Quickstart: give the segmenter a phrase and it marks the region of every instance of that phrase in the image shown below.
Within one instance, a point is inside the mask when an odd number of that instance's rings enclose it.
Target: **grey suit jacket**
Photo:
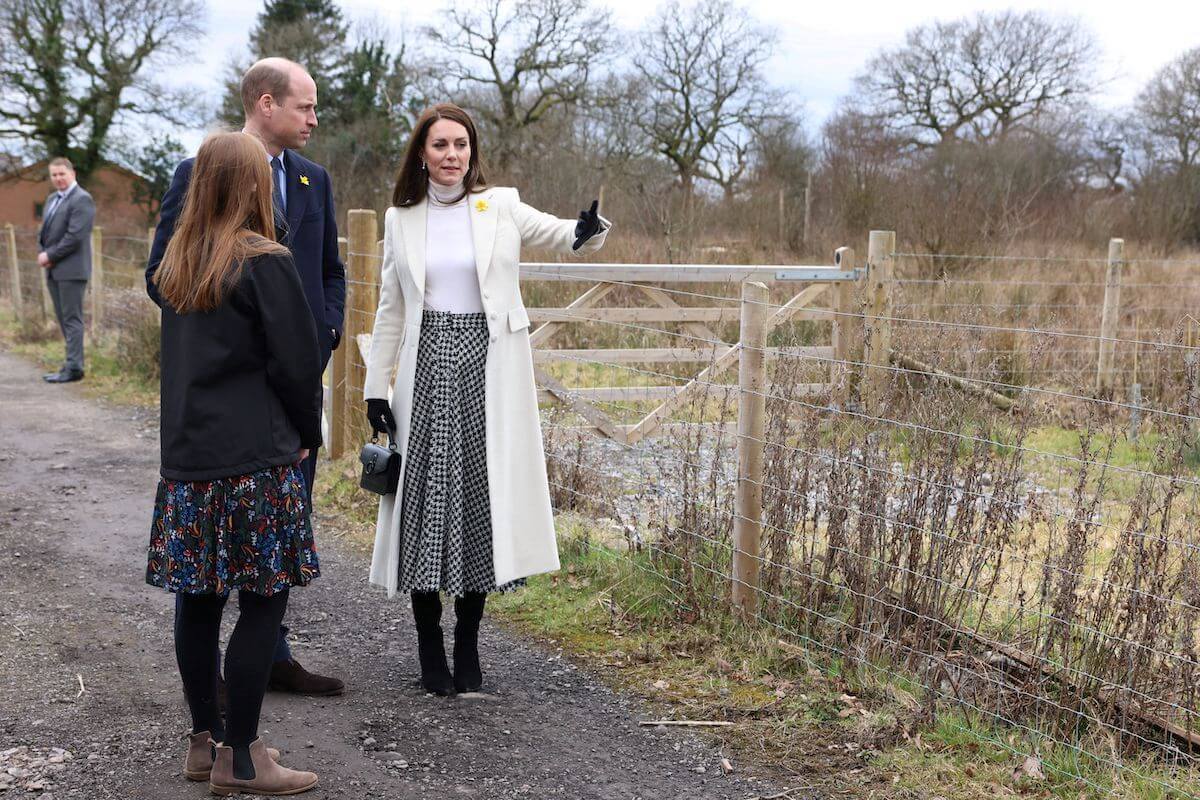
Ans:
[[[91,195],[77,184],[48,220],[44,220],[39,233],[39,244],[47,254],[53,266],[49,271],[51,278],[58,281],[73,280],[86,280],[90,278],[92,269],[91,236],[95,214],[95,205]],[[51,193],[43,208],[48,210],[55,193]]]

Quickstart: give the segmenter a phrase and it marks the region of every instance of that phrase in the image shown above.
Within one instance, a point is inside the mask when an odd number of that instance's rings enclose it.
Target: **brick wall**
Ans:
[[[97,225],[103,226],[106,231],[144,234],[148,224],[143,210],[132,202],[132,186],[139,178],[134,174],[118,167],[106,166],[96,171],[83,186],[91,193],[97,204]],[[45,162],[26,168],[16,175],[0,178],[0,225],[10,222],[21,228],[37,227],[41,223],[41,206],[52,189]]]

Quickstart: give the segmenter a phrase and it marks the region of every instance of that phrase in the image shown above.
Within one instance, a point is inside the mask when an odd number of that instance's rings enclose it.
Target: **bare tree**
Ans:
[[[1008,11],[995,14],[981,13],[971,18],[919,27],[908,32],[904,45],[876,55],[856,81],[859,103],[904,135],[909,145],[924,148],[959,139],[986,140],[1002,136],[1044,112],[1056,110],[1093,90],[1092,76],[1099,52],[1092,36],[1075,20],[1052,18],[1042,13]]]
[[[1134,122],[1138,146],[1134,151],[1136,167],[1136,215],[1140,224],[1153,235],[1171,243],[1200,241],[1200,47],[1182,54],[1162,68],[1147,84],[1136,101]]]
[[[1080,131],[1082,138],[1080,147],[1083,152],[1083,162],[1086,172],[1086,179],[1091,182],[1102,181],[1105,188],[1114,193],[1123,190],[1127,172],[1131,142],[1131,127],[1129,117],[1124,113],[1113,113],[1093,109],[1081,117],[1072,116],[1071,128]],[[1064,138],[1071,138],[1070,130],[1064,132]]]
[[[642,97],[642,113],[634,117],[654,150],[673,165],[684,193],[690,197],[697,179],[711,181],[731,196],[751,165],[755,134],[768,120],[786,113],[779,95],[768,87],[761,69],[775,46],[775,33],[756,24],[746,11],[726,0],[704,0],[685,10],[677,0],[669,0],[641,35],[635,64],[634,91]]]
[[[813,166],[815,158],[813,147],[806,135],[802,119],[795,114],[773,118],[765,122],[759,131],[760,135],[754,143],[753,177],[758,183],[784,189],[794,196],[802,196],[804,183]]]
[[[196,22],[204,10],[199,0],[5,0],[0,6],[0,123],[0,137],[11,139],[42,154],[70,156],[83,180],[101,164],[113,126],[130,116],[147,115],[180,122],[187,99],[155,83],[150,76],[154,64],[182,54],[200,32]]]
[[[1158,158],[1179,167],[1190,168],[1200,163],[1200,47],[1186,52],[1165,66],[1151,79],[1138,98],[1137,109],[1149,145]]]
[[[891,210],[894,206],[892,187],[904,165],[900,156],[901,145],[893,133],[877,124],[873,118],[854,109],[844,107],[839,109],[823,124],[821,132],[820,171],[817,177],[817,196],[825,200],[816,210],[834,238],[843,239],[865,229],[895,224]]]
[[[485,0],[480,9],[451,5],[445,13],[445,23],[425,30],[432,42],[450,60],[441,71],[446,77],[449,89],[474,110],[495,136],[488,153],[502,171],[510,168],[525,139],[524,134],[556,109],[581,101],[594,71],[611,55],[613,45],[611,12],[594,8],[585,0]]]

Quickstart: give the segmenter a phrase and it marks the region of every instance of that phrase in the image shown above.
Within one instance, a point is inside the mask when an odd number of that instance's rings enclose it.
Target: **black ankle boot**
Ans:
[[[427,692],[441,696],[447,696],[453,693],[453,683],[445,653],[442,629],[440,625],[442,606],[439,594],[435,592],[412,592],[412,603],[418,638],[418,649],[422,683]]]
[[[487,595],[483,593],[468,593],[455,600],[456,620],[453,656],[454,664],[454,686],[459,693],[478,692],[482,685],[482,674],[478,650],[478,633]]]

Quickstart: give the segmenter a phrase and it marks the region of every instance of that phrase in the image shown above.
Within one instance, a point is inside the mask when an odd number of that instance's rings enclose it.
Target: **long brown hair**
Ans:
[[[471,152],[468,167],[463,179],[464,195],[481,191],[486,188],[487,182],[475,123],[467,112],[453,103],[439,103],[424,110],[414,125],[396,181],[392,201],[394,206],[402,207],[415,205],[426,199],[428,175],[421,165],[423,153],[430,129],[435,122],[445,119],[459,123],[467,130]]]
[[[197,154],[181,214],[154,279],[161,295],[177,313],[214,310],[221,303],[246,260],[264,254],[284,254],[290,251],[275,241],[275,227],[272,209],[272,179],[265,150],[258,140],[245,133],[216,133],[205,139]]]

